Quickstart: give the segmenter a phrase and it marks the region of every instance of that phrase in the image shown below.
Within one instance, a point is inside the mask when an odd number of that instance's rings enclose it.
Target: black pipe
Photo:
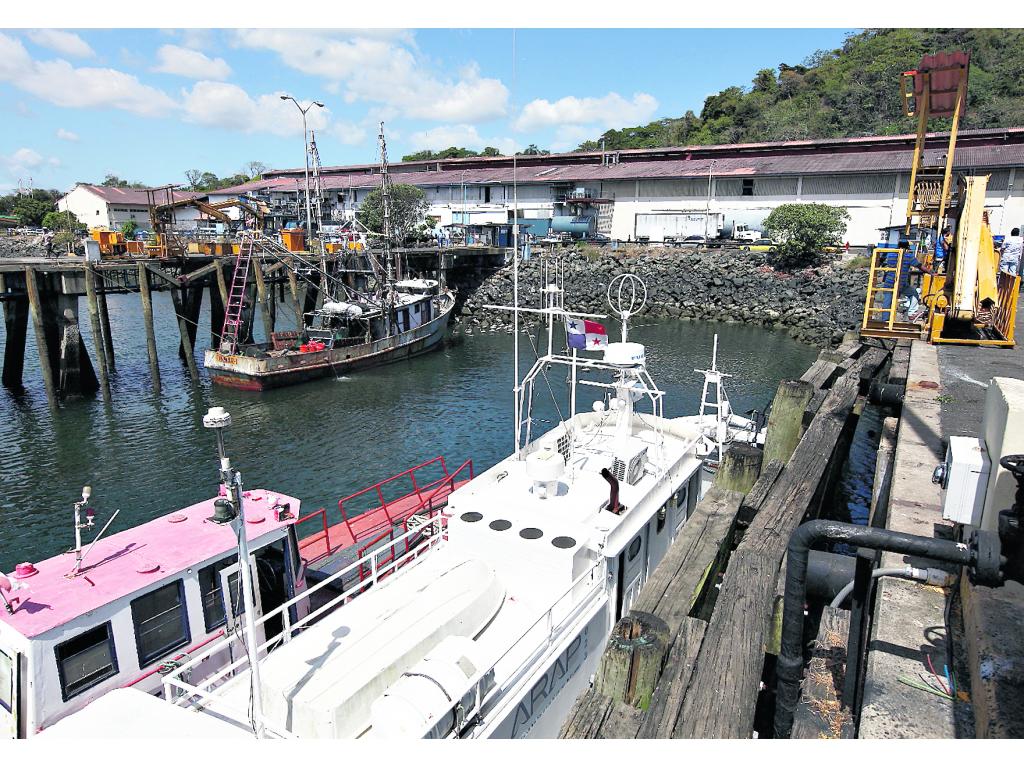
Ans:
[[[809,552],[808,567],[806,580],[808,597],[829,603],[854,579],[856,558],[848,555],[815,550]]]
[[[874,405],[887,406],[897,408],[902,406],[905,395],[905,386],[891,383],[882,384],[876,379],[870,386],[868,394],[868,402]]]
[[[788,738],[791,732],[803,665],[804,606],[806,601],[808,560],[811,547],[828,542],[839,542],[908,555],[919,556],[959,565],[973,565],[978,562],[978,548],[976,544],[967,549],[954,542],[834,521],[815,520],[803,524],[795,531],[789,543],[780,654],[776,665],[777,689],[774,730],[776,738]],[[990,562],[978,569],[981,575],[989,576]],[[996,570],[998,574],[998,537],[996,543]]]
[[[621,510],[621,506],[618,501],[619,497],[619,484],[617,478],[606,468],[602,468],[600,475],[610,484],[609,499],[607,509],[615,514],[619,514]]]

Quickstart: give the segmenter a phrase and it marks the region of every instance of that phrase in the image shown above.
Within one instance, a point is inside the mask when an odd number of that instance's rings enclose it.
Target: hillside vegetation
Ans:
[[[707,98],[699,116],[690,111],[681,117],[660,119],[642,126],[606,131],[600,138],[580,144],[579,150],[600,150],[602,138],[607,149],[618,149],[884,135],[912,132],[917,128],[912,119],[904,117],[899,90],[899,74],[917,66],[924,54],[967,49],[972,53],[965,128],[1005,127],[1024,123],[1024,29],[878,29],[850,35],[839,50],[814,52],[802,65],[780,64],[777,70],[765,69],[756,73],[750,87],[733,86]],[[942,129],[942,122],[933,120],[932,129]]]

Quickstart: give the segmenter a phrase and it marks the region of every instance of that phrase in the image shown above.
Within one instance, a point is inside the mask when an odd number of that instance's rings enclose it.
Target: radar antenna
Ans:
[[[626,273],[616,276],[609,284],[607,290],[607,301],[614,313],[618,314],[621,322],[621,328],[622,342],[628,342],[628,322],[629,318],[639,313],[646,304],[648,294],[646,285],[643,280],[633,273]]]

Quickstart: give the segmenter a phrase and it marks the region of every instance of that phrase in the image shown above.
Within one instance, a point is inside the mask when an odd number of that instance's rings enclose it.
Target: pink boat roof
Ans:
[[[0,607],[0,620],[27,638],[36,637],[77,617],[140,591],[175,574],[225,553],[235,552],[236,538],[230,526],[213,524],[207,520],[213,513],[215,499],[211,498],[148,522],[105,537],[92,549],[79,574],[72,578],[66,576],[75,566],[74,552],[55,556],[35,565],[37,572],[27,577],[10,574],[23,588],[3,593],[15,608],[13,616]],[[253,490],[243,493],[247,539],[252,541],[292,524],[299,515],[299,499],[265,490]],[[277,522],[268,501],[273,495],[283,504],[290,504],[291,519]]]

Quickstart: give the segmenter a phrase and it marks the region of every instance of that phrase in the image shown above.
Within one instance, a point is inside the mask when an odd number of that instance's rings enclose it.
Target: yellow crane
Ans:
[[[901,93],[906,116],[917,117],[917,132],[909,183],[904,239],[895,248],[877,248],[873,251],[860,335],[887,338],[926,338],[933,343],[956,343],[1013,347],[1013,333],[1020,278],[998,273],[998,260],[984,207],[988,176],[964,176],[957,180],[954,197],[953,168],[958,131],[966,105],[970,55],[962,51],[925,56],[918,68],[901,75]],[[930,118],[952,118],[946,154],[926,149],[927,129]],[[926,311],[917,319],[900,317],[900,297],[916,293],[914,263],[922,267],[920,293]],[[942,265],[935,257],[935,249],[947,228],[953,237]]]

